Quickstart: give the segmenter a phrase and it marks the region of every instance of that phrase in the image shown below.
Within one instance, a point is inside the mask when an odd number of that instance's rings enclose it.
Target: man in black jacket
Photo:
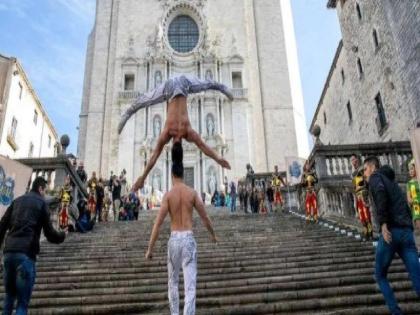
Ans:
[[[364,175],[369,185],[369,189],[375,205],[376,211],[376,215],[381,234],[376,250],[375,269],[375,277],[379,287],[392,314],[402,314],[386,275],[396,252],[400,256],[404,263],[409,274],[416,292],[420,297],[420,267],[414,238],[411,211],[404,194],[395,179],[395,172],[388,166],[384,166],[380,168],[379,161],[376,157],[372,156],[367,158],[364,163]]]
[[[4,299],[3,314],[7,315],[11,315],[13,311],[14,302],[17,298],[16,315],[26,315],[35,281],[36,274],[35,265],[36,257],[40,249],[40,235],[42,228],[48,241],[58,244],[63,242],[65,238],[65,233],[56,231],[52,225],[46,203],[44,199],[46,186],[46,181],[41,177],[37,177],[34,181],[30,192],[14,200],[7,210],[0,222],[0,245],[2,244],[7,231],[9,231],[5,240],[4,253],[4,266],[3,279],[6,293]]]

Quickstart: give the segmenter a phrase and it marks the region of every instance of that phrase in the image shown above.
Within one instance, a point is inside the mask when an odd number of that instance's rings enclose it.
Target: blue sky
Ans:
[[[0,54],[17,57],[23,65],[36,92],[57,129],[59,135],[68,134],[71,139],[69,151],[76,154],[78,117],[80,108],[84,74],[85,54],[87,37],[94,23],[95,9],[95,0],[0,0]],[[327,0],[291,0],[294,20],[302,85],[308,126],[312,118],[340,38],[340,31],[336,11],[327,9],[326,4]]]

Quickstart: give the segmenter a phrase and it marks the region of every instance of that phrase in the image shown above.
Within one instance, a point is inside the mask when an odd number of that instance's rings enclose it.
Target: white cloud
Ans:
[[[63,6],[73,14],[84,20],[91,20],[95,13],[95,9],[96,1],[94,0],[54,0]]]
[[[26,0],[9,0],[0,4],[0,11],[10,12],[11,14],[15,15],[20,18],[24,18],[27,16],[26,11],[28,10],[29,2]]]

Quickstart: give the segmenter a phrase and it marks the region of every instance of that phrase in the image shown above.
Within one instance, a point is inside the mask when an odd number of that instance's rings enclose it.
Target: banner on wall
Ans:
[[[302,176],[303,172],[303,167],[306,160],[302,158],[294,157],[285,157],[287,172],[287,180],[289,185],[295,185],[300,183],[301,181]]]
[[[417,129],[412,130],[411,135],[411,145],[413,156],[414,160],[415,158],[416,171],[418,180],[420,181],[420,128],[415,128]]]
[[[26,191],[27,186],[32,174],[32,169],[20,163],[0,155],[0,219],[4,214],[8,207],[16,197],[23,195]]]

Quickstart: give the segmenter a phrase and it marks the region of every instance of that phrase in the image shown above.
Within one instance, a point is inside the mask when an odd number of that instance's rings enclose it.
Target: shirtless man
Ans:
[[[179,142],[183,139],[195,143],[202,152],[214,160],[224,168],[231,169],[228,161],[221,157],[202,140],[200,136],[191,126],[188,115],[187,104],[187,95],[193,93],[197,93],[211,89],[219,91],[232,100],[233,96],[225,85],[209,80],[203,80],[193,77],[188,77],[183,75],[168,80],[154,90],[141,95],[123,115],[118,128],[118,132],[120,133],[131,116],[140,109],[156,104],[167,101],[167,118],[163,129],[159,137],[155,148],[147,164],[143,173],[137,180],[131,189],[134,191],[143,188],[146,177],[154,166],[164,147],[172,138],[174,143]]]
[[[198,193],[183,183],[182,147],[180,142],[176,142],[173,147],[172,152],[172,176],[173,186],[171,190],[163,196],[162,204],[152,231],[148,249],[145,255],[146,259],[152,259],[152,254],[155,243],[158,237],[160,228],[166,216],[169,212],[171,223],[171,236],[168,242],[168,295],[171,315],[179,315],[179,294],[178,290],[179,272],[182,266],[184,277],[185,298],[184,305],[184,314],[195,314],[197,263],[197,253],[196,244],[192,230],[192,222],[193,208],[196,209],[204,224],[210,233],[212,242],[218,242],[213,229],[212,224],[205,211],[203,202]]]

